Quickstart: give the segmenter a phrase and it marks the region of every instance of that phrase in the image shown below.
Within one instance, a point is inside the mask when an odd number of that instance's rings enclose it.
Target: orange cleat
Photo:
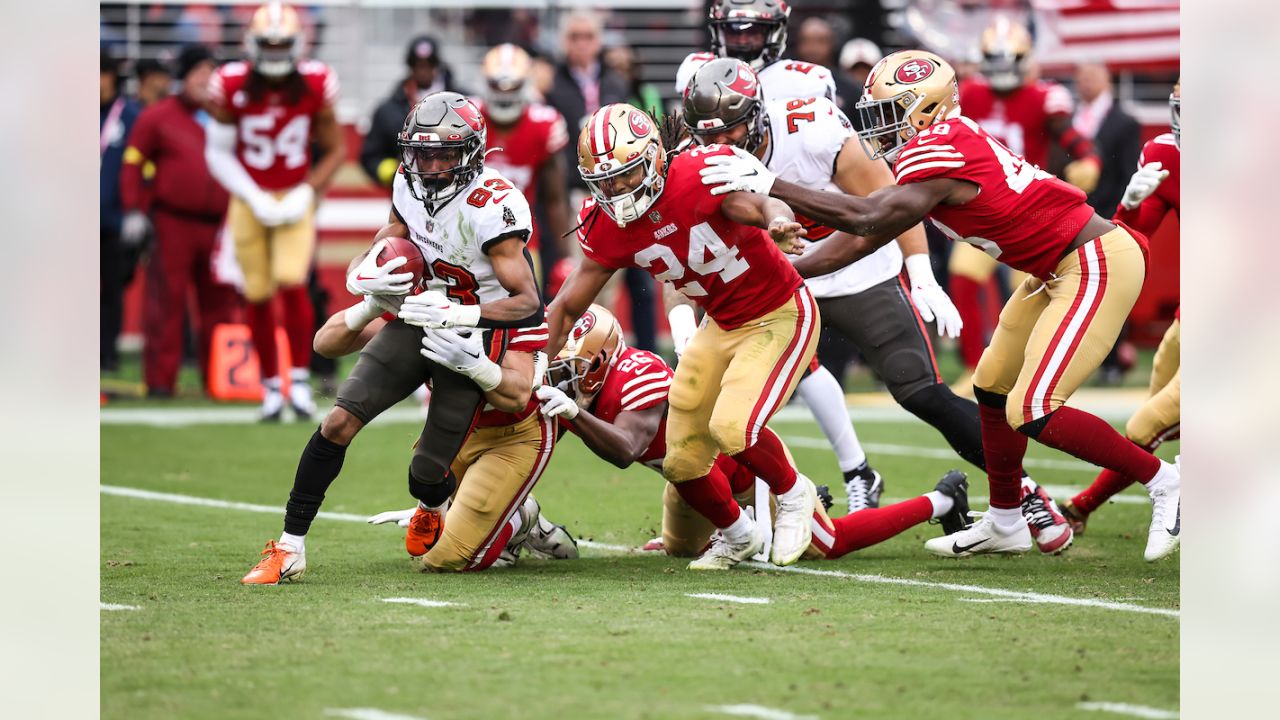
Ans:
[[[261,554],[263,557],[247,575],[242,578],[241,583],[248,585],[276,585],[283,581],[300,578],[305,571],[306,565],[304,552],[297,552],[291,546],[278,544],[275,540],[269,540]]]
[[[409,522],[405,542],[406,549],[409,555],[416,558],[426,554],[438,541],[442,535],[445,516],[449,504],[447,500],[437,511],[428,511],[419,504]]]

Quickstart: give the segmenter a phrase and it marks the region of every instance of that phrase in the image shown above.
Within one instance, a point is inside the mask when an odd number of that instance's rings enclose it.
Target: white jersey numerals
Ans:
[[[1012,153],[988,135],[987,141],[992,151],[1004,172],[1008,186],[1016,193],[1020,194],[1024,192],[1030,184],[1036,180],[1049,179],[1051,176],[1036,166],[1027,162],[1022,158]]]
[[[271,133],[275,126],[276,120],[272,115],[247,115],[240,119],[241,140],[244,145],[243,160],[250,167],[261,170],[269,169],[275,164],[277,156],[285,157],[285,167],[291,169],[303,166],[307,161],[307,147],[310,131],[310,117],[303,115],[297,116],[283,127],[272,137]]]
[[[718,274],[722,282],[727,284],[738,278],[749,269],[749,264],[740,254],[739,248],[727,246],[710,225],[704,222],[693,227],[689,233],[688,269],[702,277]],[[669,246],[654,244],[636,253],[634,259],[638,266],[648,268],[656,261],[661,261],[668,269],[654,276],[657,280],[676,284],[677,289],[689,298],[708,295],[706,288],[697,279],[682,285],[677,282],[685,277],[686,269]]]

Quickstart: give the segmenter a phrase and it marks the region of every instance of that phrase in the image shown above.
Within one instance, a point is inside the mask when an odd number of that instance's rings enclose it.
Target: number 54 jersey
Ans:
[[[493,168],[485,168],[473,181],[433,215],[428,214],[423,204],[411,194],[404,174],[400,172],[394,177],[392,192],[393,212],[409,229],[410,238],[422,252],[426,264],[425,289],[443,292],[454,302],[465,305],[488,303],[511,295],[497,279],[486,253],[495,241],[514,235],[526,242],[532,230],[530,209],[524,195]]]
[[[765,230],[734,223],[720,211],[724,196],[712,195],[699,174],[709,156],[732,154],[727,146],[710,145],[694,148],[676,156],[669,165],[663,192],[643,216],[621,228],[588,197],[579,215],[578,241],[587,257],[609,269],[643,268],[659,282],[669,282],[704,310],[723,329],[732,330],[779,307],[790,300],[803,281]]]

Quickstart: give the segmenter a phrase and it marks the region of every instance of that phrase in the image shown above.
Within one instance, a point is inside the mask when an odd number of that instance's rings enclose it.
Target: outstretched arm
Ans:
[[[574,324],[586,311],[615,271],[602,265],[588,257],[583,257],[582,261],[568,278],[548,308],[549,343],[546,351],[549,358],[554,358],[563,347]]]
[[[782,200],[799,212],[830,227],[867,238],[878,248],[922,221],[930,210],[949,196],[954,180],[936,179],[904,186],[892,185],[882,188],[863,198],[837,193],[810,190],[801,186],[779,179],[774,182],[769,194]]]
[[[636,461],[652,443],[666,412],[666,402],[653,407],[620,413],[613,423],[606,422],[583,410],[567,423],[572,425],[587,447],[595,454],[619,468],[626,468]]]

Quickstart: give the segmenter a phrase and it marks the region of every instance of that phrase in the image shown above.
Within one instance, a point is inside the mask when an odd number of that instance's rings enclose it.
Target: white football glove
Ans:
[[[719,155],[707,158],[706,165],[700,172],[703,185],[719,185],[711,190],[711,194],[718,195],[736,191],[753,192],[767,195],[771,189],[777,176],[770,171],[752,154],[740,148],[732,147],[733,156]]]
[[[448,328],[427,330],[423,336],[421,355],[443,367],[450,369],[475,381],[480,388],[487,392],[497,387],[502,379],[502,368],[487,357],[481,332]]]
[[[1140,167],[1131,178],[1126,188],[1121,204],[1126,209],[1133,210],[1147,198],[1152,195],[1161,183],[1169,176],[1170,172],[1162,169],[1162,163],[1154,162]]]
[[[407,323],[430,329],[457,327],[476,327],[480,320],[480,305],[458,305],[451,302],[444,294],[437,291],[428,291],[423,293],[406,298],[401,306],[399,317]]]
[[[151,229],[151,222],[145,213],[139,210],[134,210],[126,213],[122,220],[120,235],[121,242],[128,247],[138,247],[144,242]]]
[[[278,201],[278,205],[282,224],[292,224],[304,218],[314,205],[315,193],[311,185],[305,182],[293,188]]]
[[[381,524],[394,523],[403,528],[407,528],[412,517],[416,511],[416,507],[412,507],[404,510],[382,512],[367,518],[366,522],[373,525]]]
[[[928,254],[921,253],[905,257],[905,263],[911,285],[911,298],[922,319],[927,323],[936,320],[939,336],[958,338],[963,325],[960,314],[947,294],[938,284],[934,276]]]
[[[259,189],[242,197],[251,211],[261,224],[266,227],[274,227],[285,223],[285,218],[279,201],[269,193]]]
[[[413,273],[394,273],[394,271],[407,263],[409,259],[402,257],[396,257],[379,266],[376,259],[386,244],[384,239],[373,245],[365,257],[348,275],[346,284],[348,291],[355,295],[406,295],[412,287]]]
[[[576,402],[564,392],[554,387],[545,385],[538,388],[535,393],[540,403],[543,415],[547,417],[562,417],[567,420],[573,420],[579,413],[580,409]]]
[[[685,304],[676,304],[668,313],[669,326],[676,356],[680,358],[697,330],[697,321],[693,307]]]
[[[532,387],[533,390],[537,390],[543,383],[549,363],[548,357],[546,353],[542,351],[534,351],[534,365]]]

